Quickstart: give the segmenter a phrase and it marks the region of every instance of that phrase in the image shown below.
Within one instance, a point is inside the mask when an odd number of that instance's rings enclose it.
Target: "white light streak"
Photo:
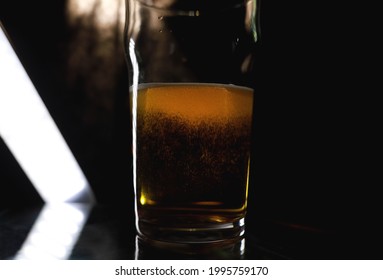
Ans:
[[[40,97],[28,76],[1,28],[0,33],[0,135],[34,186],[45,202],[94,202],[94,197],[87,180]]]

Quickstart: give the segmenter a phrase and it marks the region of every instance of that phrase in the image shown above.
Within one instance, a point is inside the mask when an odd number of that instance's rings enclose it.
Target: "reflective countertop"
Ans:
[[[372,258],[372,254],[363,254],[357,242],[353,242],[339,232],[331,230],[325,230],[297,224],[282,223],[277,221],[257,219],[256,222],[248,222],[244,239],[235,244],[219,247],[206,247],[202,250],[175,250],[170,247],[158,248],[141,241],[136,235],[133,212],[130,207],[122,206],[75,204],[53,204],[17,209],[5,209],[0,211],[0,259],[64,259],[89,260],[180,259],[264,259],[268,260],[279,259],[335,259]]]

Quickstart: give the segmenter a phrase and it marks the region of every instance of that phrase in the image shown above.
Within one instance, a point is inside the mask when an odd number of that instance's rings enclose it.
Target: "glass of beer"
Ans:
[[[258,11],[257,0],[127,0],[125,34],[124,43],[129,73],[130,91],[130,104],[132,116],[133,156],[133,175],[135,194],[136,228],[140,238],[155,242],[186,245],[237,242],[244,234],[249,177],[254,94],[254,75],[253,69],[257,31],[256,20]]]

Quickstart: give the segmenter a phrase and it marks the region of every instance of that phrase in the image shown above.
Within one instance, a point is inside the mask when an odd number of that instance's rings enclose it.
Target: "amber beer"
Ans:
[[[135,172],[136,209],[138,217],[138,231],[143,236],[158,240],[178,240],[194,242],[216,241],[233,235],[233,229],[237,231],[234,235],[241,234],[247,202],[247,194],[249,174],[253,92],[251,88],[219,84],[145,84],[139,85],[135,93],[131,93],[133,109],[134,168]]]

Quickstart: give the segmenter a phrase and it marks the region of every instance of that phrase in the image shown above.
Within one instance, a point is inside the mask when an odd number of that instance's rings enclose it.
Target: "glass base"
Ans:
[[[147,237],[136,236],[135,259],[140,260],[171,259],[177,259],[179,260],[184,259],[243,259],[245,254],[245,237],[240,237],[233,239],[210,243],[176,243],[160,241],[145,238]]]
[[[137,227],[139,236],[143,239],[150,242],[164,243],[170,245],[170,244],[182,246],[182,244],[231,243],[237,242],[239,238],[243,237],[245,229],[244,217],[232,222],[194,225],[178,223],[176,227],[174,223],[169,225],[165,223],[160,225],[156,223],[151,223],[140,220],[139,219]]]

